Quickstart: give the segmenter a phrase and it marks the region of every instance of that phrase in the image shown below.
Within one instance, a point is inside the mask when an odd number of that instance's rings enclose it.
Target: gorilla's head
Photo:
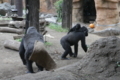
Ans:
[[[27,29],[27,33],[25,34],[31,34],[29,33],[37,32],[37,29],[34,27],[32,26]]]
[[[88,36],[88,29],[84,26],[82,27],[81,27],[80,31],[85,33],[85,36]]]

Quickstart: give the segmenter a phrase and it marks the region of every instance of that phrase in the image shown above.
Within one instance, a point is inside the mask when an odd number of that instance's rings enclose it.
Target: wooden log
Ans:
[[[10,20],[0,20],[0,27],[4,26],[8,26],[8,24]]]
[[[45,35],[47,32],[45,29],[42,33],[42,35]]]
[[[18,36],[13,36],[14,41],[15,39],[19,39],[23,37],[25,35],[16,35]]]
[[[44,25],[44,24],[48,25],[50,23],[48,21],[44,20],[39,20],[40,25]]]
[[[13,33],[22,34],[23,33],[23,29],[17,29],[6,27],[0,27],[0,32],[2,32]]]
[[[19,51],[20,42],[13,40],[6,40],[4,43],[4,47],[10,49],[17,51]]]
[[[13,28],[18,28],[16,29],[23,28],[25,27],[25,21],[11,21],[8,23],[8,27]]]

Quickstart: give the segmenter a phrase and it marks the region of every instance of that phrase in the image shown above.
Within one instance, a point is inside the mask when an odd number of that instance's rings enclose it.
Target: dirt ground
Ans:
[[[26,68],[22,63],[19,56],[18,51],[16,51],[4,48],[4,41],[8,39],[13,39],[13,36],[18,34],[4,33],[0,33],[0,60],[1,58],[0,65],[0,79],[4,79],[14,77],[19,75],[23,75],[26,74],[27,69]],[[55,61],[57,65],[57,69],[58,68],[74,63],[81,59],[85,54],[86,56],[86,53],[82,50],[80,41],[79,44],[79,48],[78,57],[76,58],[72,58],[69,60],[61,60],[61,56],[64,50],[62,48],[60,44],[60,40],[62,36],[66,35],[66,33],[64,32],[57,32],[48,28],[47,29],[48,33],[46,34],[49,34],[55,38],[52,38],[46,37],[46,41],[50,42],[53,45],[49,46],[46,46],[46,48],[52,57]],[[88,46],[96,40],[102,38],[102,37],[92,34],[88,34],[90,35],[86,38],[86,43]],[[33,66],[35,71],[37,70],[37,68],[34,64]]]

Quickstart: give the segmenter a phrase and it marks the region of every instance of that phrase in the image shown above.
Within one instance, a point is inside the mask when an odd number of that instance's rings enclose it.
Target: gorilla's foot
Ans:
[[[26,62],[23,62],[23,65],[26,65]]]
[[[61,60],[69,60],[69,59],[65,57],[66,58],[62,57],[61,56]]]
[[[73,55],[68,55],[71,57],[75,56],[72,54]]]
[[[71,55],[69,56],[75,58],[78,56],[75,54]]]
[[[76,58],[78,56],[74,54],[73,57]]]
[[[35,73],[33,72],[27,71],[26,73]]]
[[[38,69],[38,72],[43,71],[43,69]]]

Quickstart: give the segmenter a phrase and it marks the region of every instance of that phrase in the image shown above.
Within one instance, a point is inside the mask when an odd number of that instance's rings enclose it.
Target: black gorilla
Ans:
[[[68,33],[75,31],[76,32],[80,30],[81,26],[80,24],[76,24],[75,26],[68,31]]]
[[[88,36],[88,29],[87,28],[83,26],[83,27],[80,28],[76,31],[69,31],[69,33],[63,37],[61,38],[60,42],[62,46],[65,51],[62,56],[61,59],[69,59],[65,57],[69,54],[71,57],[77,57],[78,51],[78,43],[80,39],[81,41],[81,45],[84,51],[86,52],[87,50],[86,42],[85,37]],[[75,51],[73,54],[71,47],[72,46],[74,46],[74,51]]]
[[[26,65],[28,70],[28,73],[33,73],[33,70],[32,65],[33,61],[30,61],[29,58],[31,55],[33,51],[35,41],[38,40],[36,41],[40,41],[44,43],[43,37],[42,34],[38,33],[35,27],[29,27],[25,36],[24,36],[20,45],[19,51],[20,57],[24,65]],[[38,67],[38,69],[42,71],[43,69],[43,67],[39,66],[36,62],[36,64]]]

